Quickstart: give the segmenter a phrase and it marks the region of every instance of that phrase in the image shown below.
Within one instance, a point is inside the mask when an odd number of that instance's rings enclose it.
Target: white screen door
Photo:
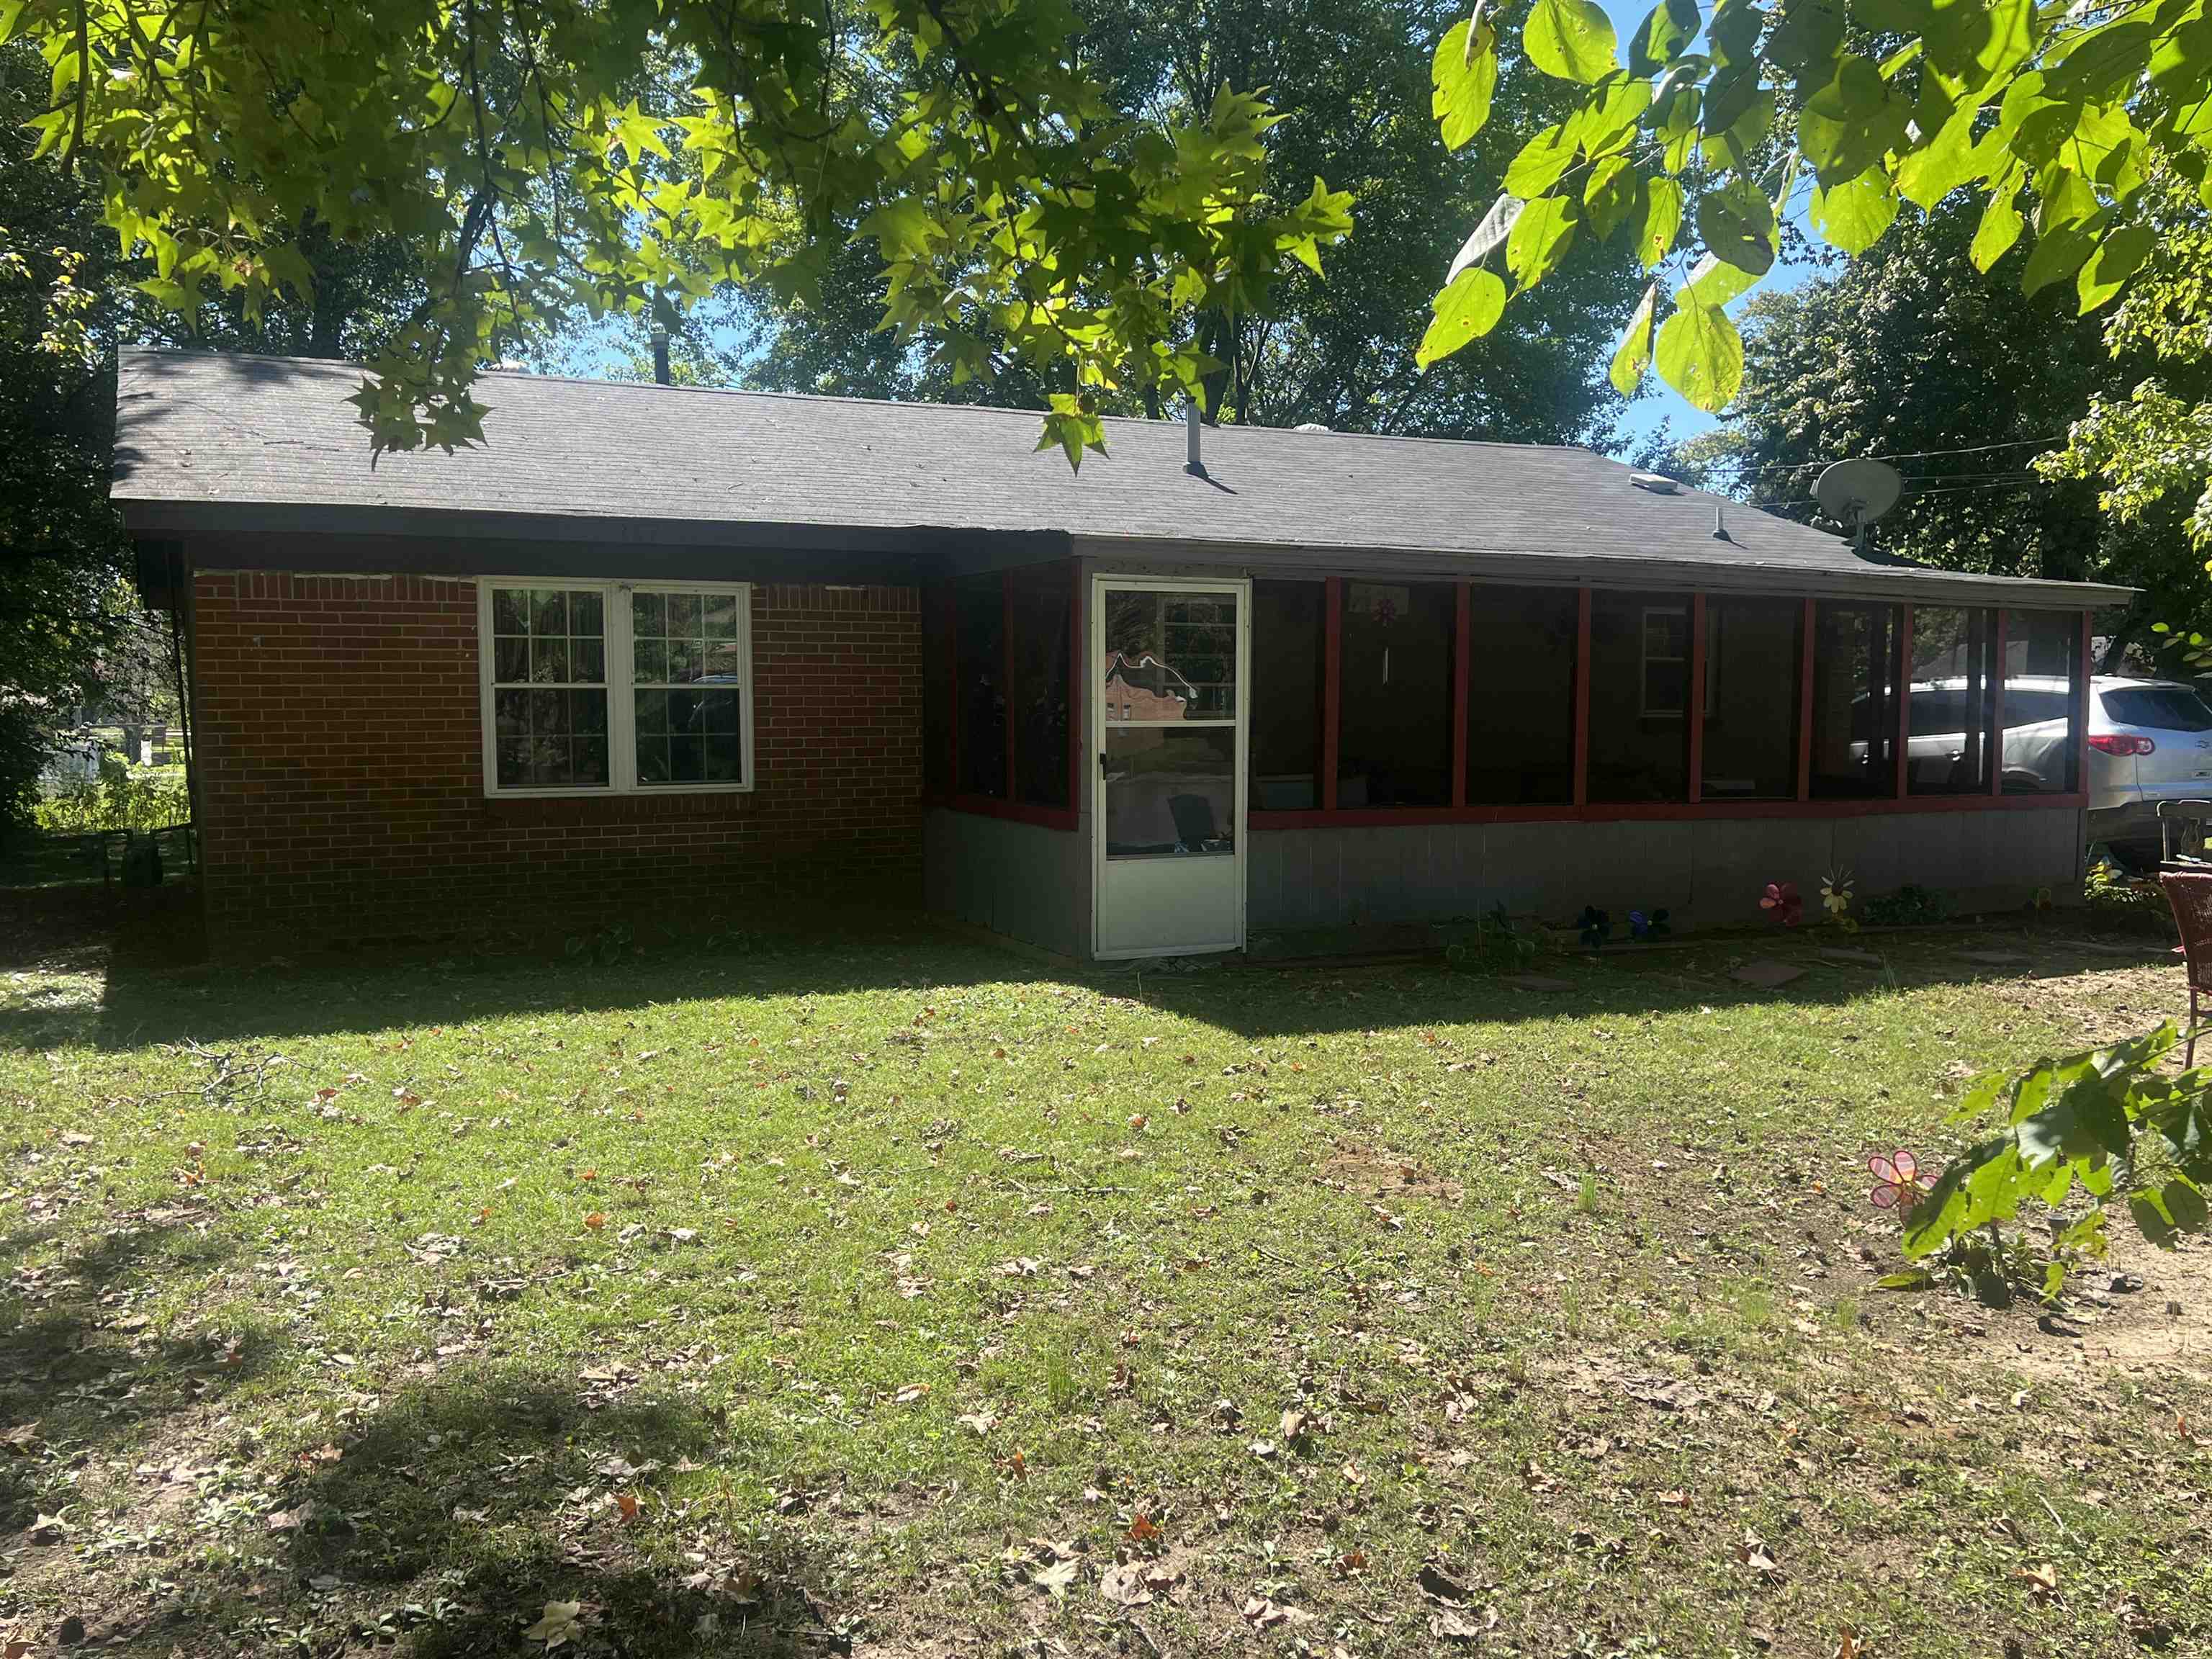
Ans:
[[[1091,659],[1094,753],[1099,757],[1094,823],[1096,951],[1103,958],[1232,951],[1244,945],[1245,748],[1249,583],[1099,577],[1092,589]]]

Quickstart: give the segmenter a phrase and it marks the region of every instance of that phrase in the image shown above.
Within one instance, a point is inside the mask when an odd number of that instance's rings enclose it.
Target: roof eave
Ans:
[[[1539,550],[1466,550],[1177,541],[1084,534],[1073,538],[1077,553],[1097,559],[1263,567],[1284,570],[1528,582],[1540,564],[1544,582],[1628,589],[1674,586],[1706,592],[1844,599],[1875,599],[1916,603],[1976,603],[2038,609],[2075,610],[2129,605],[2140,590],[2125,586],[1973,574],[1920,566],[1869,564],[1860,568],[1825,568],[1796,561],[1750,556],[1734,562],[1671,558],[1664,555],[1612,556]]]

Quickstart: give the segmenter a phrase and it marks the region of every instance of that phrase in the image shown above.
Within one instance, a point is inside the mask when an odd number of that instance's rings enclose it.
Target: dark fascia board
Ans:
[[[464,576],[520,574],[917,583],[966,573],[1066,559],[1070,538],[1059,532],[947,531],[925,526],[896,529],[769,524],[713,524],[347,507],[131,501],[118,502],[128,527],[140,541],[182,540],[195,568]]]
[[[1085,535],[1073,538],[1075,552],[1101,573],[1187,566],[1194,573],[1231,568],[1255,575],[1389,577],[1400,580],[1469,580],[1501,585],[1577,586],[1629,591],[1685,590],[1753,596],[2075,611],[2127,606],[2140,590],[2105,585],[1978,575],[1901,564],[1870,564],[1863,570],[1827,569],[1787,561],[1617,557],[1544,552],[1462,552],[1163,541]]]

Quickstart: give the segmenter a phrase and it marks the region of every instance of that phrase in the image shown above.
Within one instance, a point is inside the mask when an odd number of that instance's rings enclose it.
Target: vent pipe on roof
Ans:
[[[1184,471],[1190,475],[1201,477],[1207,476],[1201,455],[1202,422],[1197,400],[1194,398],[1186,400],[1187,457]]]
[[[664,386],[671,385],[670,335],[665,328],[654,327],[651,336],[655,383]]]

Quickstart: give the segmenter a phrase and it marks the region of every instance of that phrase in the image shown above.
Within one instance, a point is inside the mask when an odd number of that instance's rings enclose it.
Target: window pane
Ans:
[[[1814,798],[1887,798],[1894,793],[1897,661],[1901,622],[1899,607],[1821,603],[1816,605],[1814,650],[1812,793]]]
[[[1254,583],[1250,657],[1252,688],[1248,742],[1253,811],[1292,811],[1318,809],[1327,592],[1322,581],[1260,581]]]
[[[529,692],[519,690],[500,690],[494,694],[495,733],[500,739],[527,736],[529,727]]]
[[[739,693],[734,690],[715,690],[700,693],[701,729],[710,733],[737,733],[740,729]]]
[[[1687,595],[1595,591],[1592,596],[1589,732],[1589,798],[1593,802],[1682,801],[1687,798],[1688,759],[1684,697],[1687,684]]]
[[[1006,699],[1005,694],[1004,586],[996,573],[961,578],[955,583],[957,670],[959,792],[1003,799],[1007,792]]]
[[[1706,799],[1795,799],[1802,603],[1793,600],[1714,599],[1708,601],[1701,798]]]
[[[639,684],[662,684],[667,682],[667,647],[665,641],[656,638],[635,637],[633,642],[633,681]]]
[[[563,684],[570,678],[568,641],[564,637],[534,638],[531,643],[532,680],[542,684]]]
[[[604,634],[603,605],[602,595],[595,591],[580,591],[569,594],[569,633],[576,637],[601,638]]]
[[[495,641],[495,682],[516,683],[530,678],[529,660],[529,644],[526,638],[498,637]]]
[[[1143,726],[1109,729],[1106,737],[1103,788],[1109,858],[1221,855],[1233,852],[1236,818],[1235,728],[1228,725],[1184,727]]]
[[[605,786],[608,781],[608,748],[605,736],[578,738],[574,747],[575,769],[574,781],[580,785]]]
[[[1112,591],[1105,594],[1103,689],[1106,721],[1110,724],[1128,721],[1233,719],[1236,712],[1236,598],[1231,594],[1148,590]]]
[[[1983,608],[1915,607],[1908,748],[1908,791],[1916,795],[1986,793],[1990,785],[1993,714],[1993,612]]]
[[[1470,804],[1567,803],[1572,800],[1575,657],[1578,624],[1578,596],[1575,590],[1477,586],[1471,590],[1467,794]]]
[[[1337,803],[1340,808],[1449,805],[1451,795],[1451,747],[1455,634],[1455,589],[1448,584],[1382,584],[1348,581],[1344,584],[1341,633]]]
[[[714,594],[705,597],[702,602],[704,632],[709,640],[734,640],[738,630],[738,599],[734,594]]]
[[[723,732],[709,728],[704,738],[707,777],[709,781],[737,783],[743,781],[741,738],[734,732]]]
[[[632,628],[634,636],[639,639],[665,637],[666,632],[665,600],[661,594],[640,590],[632,593]]]
[[[525,635],[529,630],[529,597],[525,592],[511,589],[495,589],[493,596],[494,633],[503,635]]]
[[[703,738],[696,733],[672,734],[669,743],[669,781],[679,783],[702,782],[705,781]]]
[[[568,630],[568,595],[559,590],[532,590],[529,595],[531,608],[531,632],[534,635],[565,635]]]
[[[604,641],[596,638],[577,638],[570,641],[570,671],[573,679],[579,682],[602,682],[605,678]]]
[[[497,782],[502,787],[526,787],[529,781],[528,771],[531,744],[526,735],[511,738],[502,737],[496,743]]]
[[[2106,719],[2115,725],[2188,732],[2212,731],[2212,712],[2196,691],[2179,686],[2146,686],[2106,690],[2099,694]]]
[[[1014,722],[1015,799],[1040,806],[1065,807],[1069,804],[1070,634],[1074,594],[1073,562],[1010,572],[1008,578],[1014,628],[1012,696]]]
[[[2074,705],[2074,683],[2080,652],[2081,619],[2078,613],[2014,611],[2008,614],[2002,702],[2002,787],[2007,793],[2069,793],[2077,787],[2080,728]]]

